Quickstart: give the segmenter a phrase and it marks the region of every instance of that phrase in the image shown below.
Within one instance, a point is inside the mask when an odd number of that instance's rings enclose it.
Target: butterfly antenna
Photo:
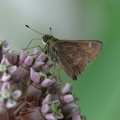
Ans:
[[[50,26],[49,30],[50,28],[50,36],[52,33],[52,28]]]
[[[39,34],[44,35],[46,34],[44,34],[39,32],[33,29],[27,25],[25,25],[26,27]]]

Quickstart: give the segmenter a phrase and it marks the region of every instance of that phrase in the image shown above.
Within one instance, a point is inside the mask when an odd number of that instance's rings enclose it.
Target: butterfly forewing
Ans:
[[[55,43],[55,47],[57,52],[57,56],[59,60],[59,63],[62,68],[66,74],[74,80],[75,79],[77,79],[77,76],[81,74],[84,70],[88,64],[89,63],[98,55],[101,49],[102,45],[103,44],[99,41],[93,40],[66,40],[68,41],[64,40],[57,40]]]

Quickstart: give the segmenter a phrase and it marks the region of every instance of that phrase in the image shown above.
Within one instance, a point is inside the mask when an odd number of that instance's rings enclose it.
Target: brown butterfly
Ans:
[[[77,76],[81,74],[89,63],[98,55],[102,47],[102,42],[95,40],[59,40],[50,35],[44,35],[43,38],[43,42],[47,43],[46,44],[43,50],[44,50],[44,52],[50,56],[53,61],[57,62],[68,76],[74,80],[77,80]]]
[[[99,53],[102,47],[102,42],[95,40],[60,40],[55,38],[51,35],[45,35],[41,38],[43,38],[43,42],[45,43],[45,47],[43,49],[44,52],[49,55],[54,62],[59,64],[63,70],[68,76],[74,80],[77,80],[77,76],[81,74],[85,69],[89,63],[95,59]],[[31,29],[28,25],[27,27],[29,27]]]

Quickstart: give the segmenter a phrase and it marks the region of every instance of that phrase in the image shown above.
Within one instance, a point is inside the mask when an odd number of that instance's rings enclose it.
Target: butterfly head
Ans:
[[[49,35],[45,35],[42,37],[42,41],[44,45],[54,36]]]

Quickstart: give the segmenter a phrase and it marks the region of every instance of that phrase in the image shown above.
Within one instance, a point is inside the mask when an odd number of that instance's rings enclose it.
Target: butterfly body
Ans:
[[[78,75],[79,75],[84,71],[87,66],[92,60],[96,58],[96,57],[99,53],[102,47],[102,42],[95,40],[59,40],[50,35],[44,35],[43,38],[43,42],[45,43],[44,52],[49,55],[54,62],[59,64],[63,70],[68,76],[74,80],[76,80]]]

